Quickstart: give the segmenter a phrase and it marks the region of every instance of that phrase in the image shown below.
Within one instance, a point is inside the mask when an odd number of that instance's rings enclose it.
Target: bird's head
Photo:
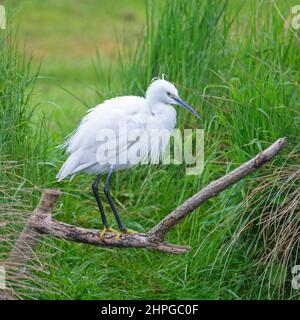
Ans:
[[[146,92],[146,99],[153,104],[158,103],[178,105],[181,105],[199,119],[200,119],[200,117],[193,108],[189,106],[186,102],[179,97],[178,91],[175,86],[171,83],[165,80],[161,79],[157,79],[157,80],[152,81]]]

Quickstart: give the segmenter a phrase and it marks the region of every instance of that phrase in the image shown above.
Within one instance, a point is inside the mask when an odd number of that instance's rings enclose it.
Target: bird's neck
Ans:
[[[154,117],[158,127],[165,127],[169,129],[173,129],[175,127],[176,123],[176,111],[172,106],[172,105],[161,103],[157,103],[155,104],[149,105],[149,108],[151,112],[153,117]]]
[[[162,102],[158,102],[154,103],[148,103],[148,107],[150,111],[153,115],[159,115],[161,116],[165,114],[167,115],[171,115],[176,116],[176,112],[174,108],[169,104],[161,103]]]

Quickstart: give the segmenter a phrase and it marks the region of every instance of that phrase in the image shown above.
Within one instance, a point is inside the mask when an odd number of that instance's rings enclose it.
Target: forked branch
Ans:
[[[27,222],[26,226],[17,243],[10,257],[10,262],[17,261],[19,265],[25,263],[26,257],[30,257],[38,238],[43,235],[49,235],[61,239],[99,246],[144,248],[169,253],[186,253],[190,248],[186,246],[176,245],[164,242],[164,238],[167,233],[183,219],[190,214],[203,203],[209,199],[216,196],[225,189],[237,182],[256,170],[275,157],[278,153],[286,144],[286,138],[281,138],[274,143],[255,157],[219,179],[212,182],[206,187],[190,198],[168,215],[146,234],[123,234],[118,240],[115,233],[107,232],[101,240],[99,230],[83,228],[68,224],[52,219],[51,212],[55,202],[60,194],[59,190],[45,190],[43,194],[39,205]],[[30,250],[29,255],[26,251]]]

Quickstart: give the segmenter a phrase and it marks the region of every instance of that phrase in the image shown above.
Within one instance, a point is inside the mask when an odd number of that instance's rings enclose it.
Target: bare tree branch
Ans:
[[[36,245],[39,239],[43,235],[49,235],[61,239],[99,246],[115,247],[122,248],[144,248],[150,250],[155,250],[168,253],[184,253],[190,250],[189,246],[176,245],[164,242],[164,238],[167,233],[183,219],[210,198],[214,197],[227,188],[245,177],[256,170],[275,157],[278,153],[286,144],[286,138],[281,138],[274,143],[255,157],[221,178],[212,182],[199,192],[190,198],[168,215],[146,234],[122,234],[119,239],[116,238],[117,234],[112,232],[106,232],[101,240],[99,230],[89,229],[79,227],[68,224],[52,219],[51,214],[54,205],[60,194],[60,190],[44,190],[39,205],[28,220],[24,229],[14,247],[7,262],[7,266],[14,267],[17,274],[21,275],[23,269],[32,256]]]
[[[15,294],[14,285],[17,283],[25,276],[27,264],[34,255],[34,250],[39,240],[43,235],[30,226],[37,216],[51,219],[51,213],[56,201],[61,193],[57,189],[47,193],[46,189],[43,193],[39,204],[27,221],[23,230],[15,244],[7,260],[4,264],[7,279],[6,284],[7,288],[0,290],[0,300],[15,300],[19,297]]]
[[[95,245],[98,246],[122,247],[129,248],[127,247],[144,248],[151,250],[156,250],[168,253],[183,253],[188,251],[189,247],[171,244],[163,242],[156,243],[149,240],[146,234],[122,234],[119,240],[116,238],[117,234],[113,232],[107,232],[100,238],[99,230],[82,228],[68,224],[40,215],[36,215],[30,222],[31,228],[37,231],[41,234],[48,234],[61,239]],[[48,190],[45,192],[50,192],[53,190]]]
[[[33,213],[28,220],[23,230],[14,246],[6,263],[6,267],[9,269],[14,269],[15,276],[20,276],[20,278],[25,271],[26,264],[33,257],[35,247],[39,240],[41,236],[41,234],[31,226],[32,222],[36,219],[42,217],[51,219],[52,210],[60,194],[60,190],[50,190],[52,191],[45,190],[42,195],[39,204]]]
[[[190,198],[168,215],[151,230],[147,234],[152,241],[161,241],[167,232],[176,225],[189,214],[209,199],[216,196],[225,189],[239,181],[262,166],[276,156],[281,149],[287,144],[287,138],[280,138],[274,143],[255,157],[219,179],[212,182],[199,192]]]

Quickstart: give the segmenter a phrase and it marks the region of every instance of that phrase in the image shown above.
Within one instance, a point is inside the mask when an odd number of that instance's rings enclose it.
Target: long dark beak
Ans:
[[[178,103],[181,105],[196,117],[199,119],[201,119],[201,118],[197,112],[184,101],[180,98],[178,97],[174,97],[173,95],[172,99],[173,99]]]

